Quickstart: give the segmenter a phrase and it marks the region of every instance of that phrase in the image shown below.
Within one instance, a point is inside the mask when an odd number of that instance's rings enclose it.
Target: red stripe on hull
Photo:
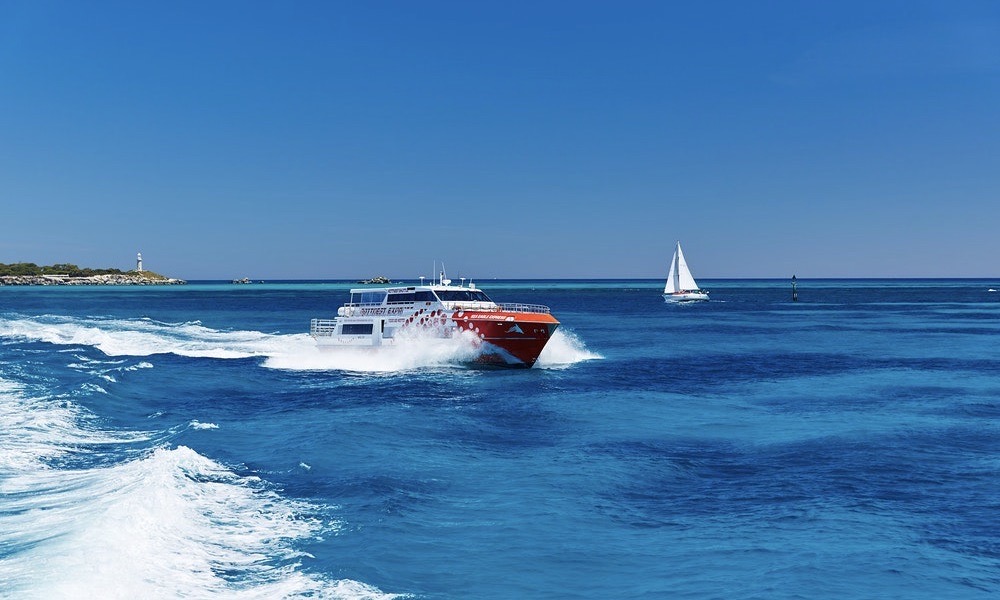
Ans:
[[[491,364],[530,367],[537,361],[538,357],[559,325],[558,321],[548,313],[525,313],[494,311],[456,311],[452,316],[452,320],[462,329],[472,333],[485,343],[494,347],[496,351],[490,353],[489,348],[485,349],[481,361]]]

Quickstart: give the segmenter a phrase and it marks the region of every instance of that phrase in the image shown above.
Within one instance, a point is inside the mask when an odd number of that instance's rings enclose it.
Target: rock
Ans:
[[[169,278],[158,279],[140,273],[130,272],[131,273],[95,275],[87,277],[73,277],[58,275],[48,275],[26,276],[20,275],[0,276],[0,285],[170,285],[187,284],[184,280]]]

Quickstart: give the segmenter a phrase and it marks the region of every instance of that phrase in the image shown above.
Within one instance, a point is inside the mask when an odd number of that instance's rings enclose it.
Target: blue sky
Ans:
[[[1000,3],[990,1],[682,2],[248,2],[68,2],[0,0],[0,262],[73,262],[82,266],[131,268],[140,249],[148,269],[185,279],[413,277],[430,274],[432,262],[444,260],[451,273],[477,277],[664,277],[678,238],[697,277],[766,277],[1000,276]]]

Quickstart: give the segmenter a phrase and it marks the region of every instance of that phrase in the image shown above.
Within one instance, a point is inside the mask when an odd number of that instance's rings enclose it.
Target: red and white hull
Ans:
[[[455,311],[451,318],[460,330],[469,332],[479,338],[484,345],[478,362],[501,365],[530,367],[534,365],[545,346],[560,324],[550,313],[539,313],[509,312],[499,309],[495,311]]]

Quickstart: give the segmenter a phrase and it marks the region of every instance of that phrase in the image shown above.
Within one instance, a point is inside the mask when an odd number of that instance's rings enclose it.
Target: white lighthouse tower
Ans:
[[[143,272],[142,260],[142,256],[140,251],[137,255],[137,262],[136,271],[139,272]]]

